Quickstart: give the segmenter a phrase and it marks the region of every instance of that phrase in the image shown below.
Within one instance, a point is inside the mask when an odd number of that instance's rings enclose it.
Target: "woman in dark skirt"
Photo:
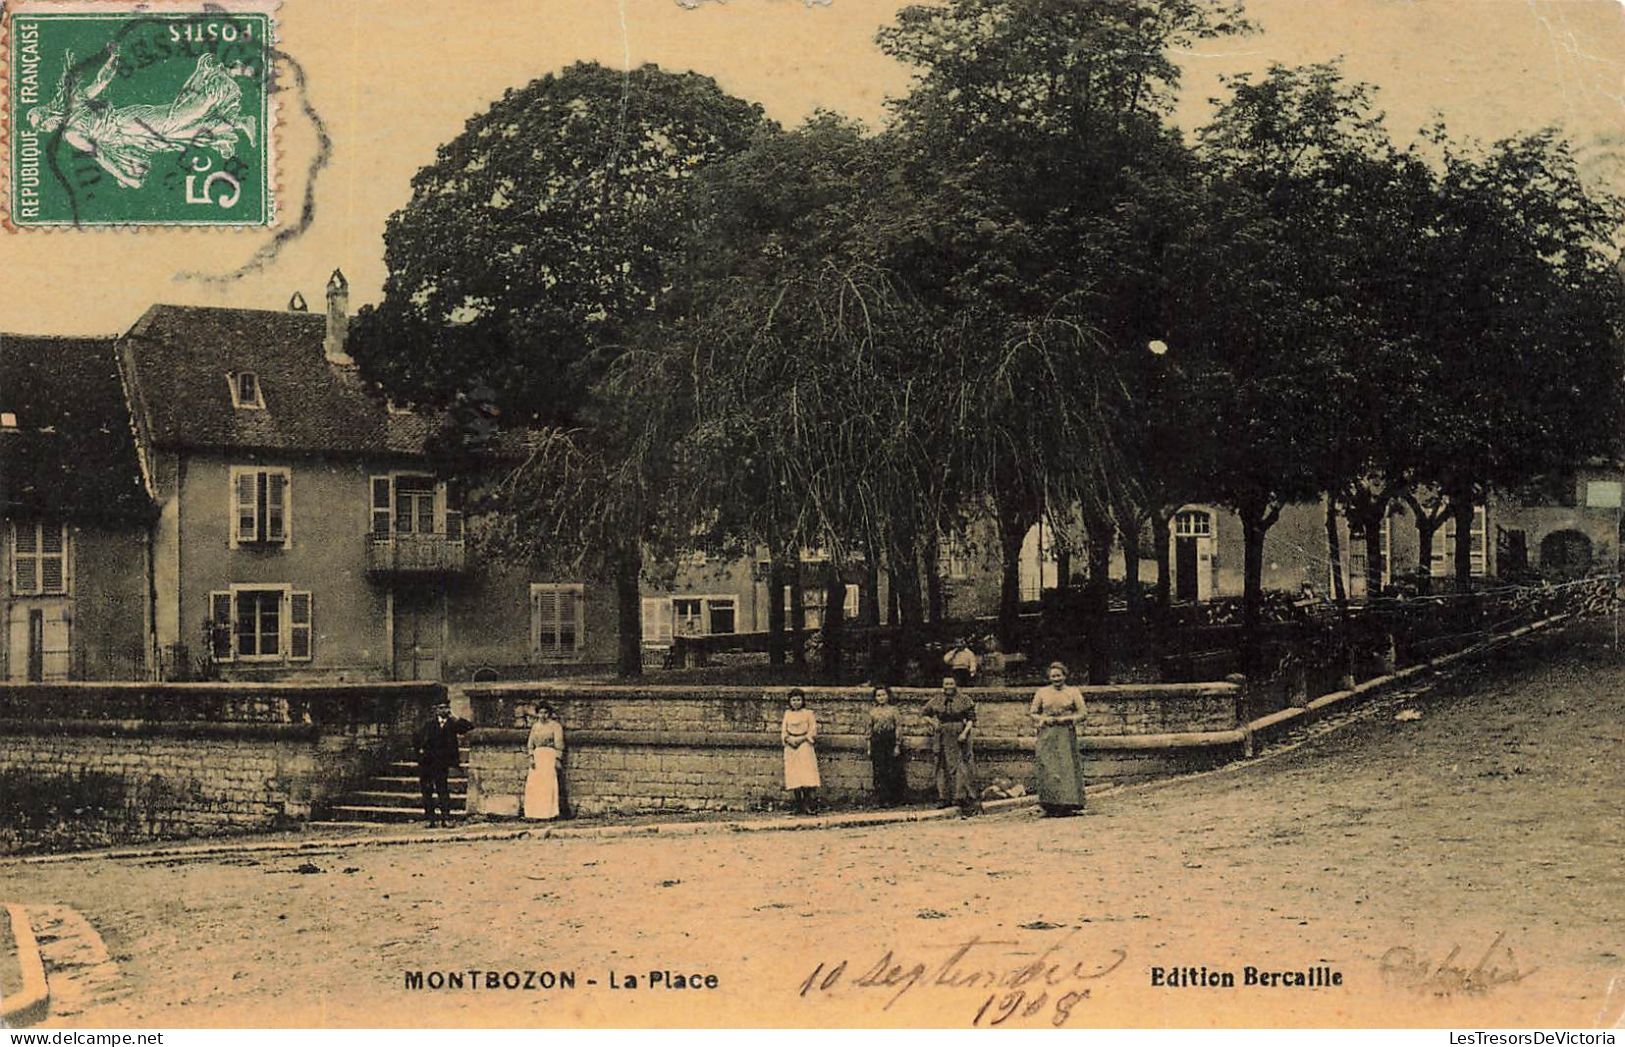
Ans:
[[[958,806],[963,816],[977,815],[982,808],[977,789],[972,736],[976,717],[975,703],[959,688],[956,678],[949,676],[942,679],[942,690],[922,707],[922,714],[932,722],[936,778],[940,807]]]
[[[1065,816],[1079,813],[1084,807],[1084,779],[1082,761],[1077,742],[1077,726],[1085,717],[1084,699],[1080,689],[1067,684],[1067,670],[1063,663],[1055,662],[1048,667],[1049,684],[1035,693],[1029,713],[1037,726],[1035,745],[1035,770],[1038,798],[1046,816]]]
[[[894,806],[902,801],[905,789],[905,765],[902,757],[898,710],[891,700],[890,689],[883,685],[874,687],[869,726],[868,748],[872,766],[874,794],[878,802],[885,806]]]

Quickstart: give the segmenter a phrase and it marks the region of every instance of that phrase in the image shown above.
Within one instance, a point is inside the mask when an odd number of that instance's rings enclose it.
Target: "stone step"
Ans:
[[[415,788],[411,791],[394,791],[364,790],[352,792],[345,795],[344,802],[364,806],[411,807],[421,810],[422,800],[421,792]],[[460,807],[466,800],[466,791],[453,788],[449,794],[453,804]]]
[[[419,769],[416,761],[395,761],[384,765],[385,776],[396,777],[408,777],[414,782],[418,780],[419,774]],[[454,778],[466,775],[466,767],[454,767],[449,770],[449,775]]]
[[[404,823],[422,821],[425,817],[421,807],[388,806],[355,804],[342,804],[329,807],[325,814],[324,822]],[[454,819],[460,818],[466,814],[460,803],[454,802],[451,815]]]
[[[419,786],[420,778],[415,772],[411,774],[384,774],[371,777],[367,782],[386,783],[391,786],[397,785],[408,786],[415,789]],[[454,769],[448,776],[448,781],[454,784],[461,782],[466,782],[467,774],[459,769]]]

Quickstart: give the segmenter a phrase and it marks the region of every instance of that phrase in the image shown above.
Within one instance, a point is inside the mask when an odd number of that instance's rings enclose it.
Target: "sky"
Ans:
[[[281,48],[306,71],[306,91],[282,93],[276,131],[283,224],[298,213],[318,135],[305,107],[317,113],[331,140],[330,162],[315,176],[312,220],[254,272],[240,272],[272,239],[266,230],[177,229],[0,231],[0,331],[35,334],[113,334],[125,330],[154,302],[281,309],[298,290],[317,309],[330,271],[341,267],[351,282],[351,309],[377,299],[384,276],[382,238],[386,218],[409,200],[411,175],[504,91],[583,58],[615,67],[651,63],[713,75],[726,91],[760,103],[779,122],[792,125],[820,107],[881,124],[887,98],[907,90],[908,72],[879,52],[873,37],[901,5],[895,0],[687,0],[538,0],[283,0],[278,16]],[[1394,134],[1403,140],[1438,116],[1457,134],[1490,139],[1558,123],[1596,176],[1625,191],[1625,0],[1247,0],[1255,34],[1213,41],[1179,56],[1186,85],[1175,120],[1188,129],[1200,123],[1223,75],[1342,56],[1349,77],[1374,83]]]

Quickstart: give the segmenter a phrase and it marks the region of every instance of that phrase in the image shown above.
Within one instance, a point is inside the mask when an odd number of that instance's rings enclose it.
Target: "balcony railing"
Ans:
[[[366,537],[367,549],[367,571],[374,574],[420,574],[425,575],[459,573],[467,570],[466,540],[459,535],[454,537],[443,533],[398,533],[394,534],[370,534]]]

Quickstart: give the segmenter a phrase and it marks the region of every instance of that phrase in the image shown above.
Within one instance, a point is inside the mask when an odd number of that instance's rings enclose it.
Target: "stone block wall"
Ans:
[[[785,803],[779,724],[786,707],[785,690],[594,685],[562,683],[471,685],[459,689],[458,704],[466,701],[477,728],[470,737],[469,810],[477,814],[517,815],[528,765],[524,745],[537,701],[553,704],[566,730],[565,785],[571,807],[580,815],[610,811],[750,809]],[[1244,742],[1237,717],[1240,690],[1236,685],[1203,683],[1085,688],[1089,717],[1080,743],[1091,782],[1137,780],[1215,765],[1238,754]],[[809,688],[808,702],[818,719],[822,795],[832,802],[863,803],[871,796],[871,771],[865,748],[871,692],[860,688]],[[979,781],[985,785],[1003,777],[1032,789],[1032,725],[1028,717],[1029,689],[971,689],[978,706],[976,741]],[[933,691],[897,688],[894,693],[902,718],[908,785],[912,795],[930,796],[934,784],[927,723],[918,711]]]
[[[59,837],[72,828],[108,841],[269,829],[301,824],[324,802],[341,794],[398,754],[416,721],[443,690],[435,684],[371,685],[85,683],[0,686],[0,777],[9,793],[0,828],[14,846],[46,831]]]

